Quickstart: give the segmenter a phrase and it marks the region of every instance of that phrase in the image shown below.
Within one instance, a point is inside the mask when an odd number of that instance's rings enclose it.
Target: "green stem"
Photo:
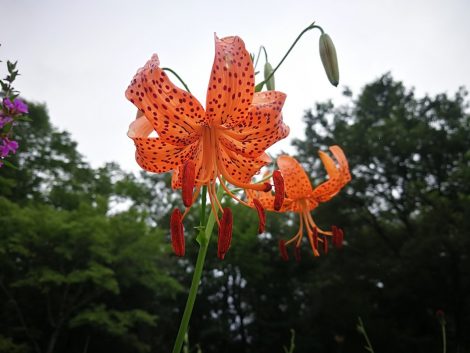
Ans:
[[[372,346],[367,334],[365,327],[361,318],[362,317],[358,317],[360,331],[363,335],[366,341],[367,345],[365,348],[371,353],[374,353]]]
[[[206,224],[205,228],[201,228],[198,237],[200,246],[191,284],[185,308],[173,349],[171,353],[180,353],[181,351],[185,336],[196,298],[202,274],[202,273],[212,231],[215,224],[215,216],[212,211]],[[201,211],[205,206],[205,201],[206,189],[204,186],[202,197],[203,202],[201,206]],[[223,194],[223,190],[220,185],[217,194],[217,198],[220,200]],[[203,217],[203,213],[201,212],[201,217]]]
[[[164,67],[164,68],[161,69],[164,71],[168,71],[170,72],[180,81],[187,91],[187,92],[191,93],[188,87],[184,81],[182,79],[176,72],[169,68]]]
[[[442,334],[443,348],[443,353],[446,353],[446,333],[445,324],[441,323]]]
[[[320,30],[322,34],[324,33],[323,29],[319,26],[318,26],[313,23],[312,24],[305,28],[298,36],[281,60],[268,77],[263,81],[257,85],[256,84],[255,91],[259,92],[262,88],[265,83],[269,81],[269,80],[275,73],[293,49],[302,36],[308,31],[312,29],[316,28]]]

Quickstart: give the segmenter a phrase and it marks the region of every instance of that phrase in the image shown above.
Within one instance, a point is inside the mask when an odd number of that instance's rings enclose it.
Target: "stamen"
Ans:
[[[284,180],[280,171],[276,170],[277,171],[274,171],[272,176],[275,189],[274,210],[278,212],[281,208],[284,201],[285,193],[285,189]]]
[[[325,255],[328,253],[328,239],[325,235],[323,238],[323,251]]]
[[[225,208],[220,223],[218,235],[218,253],[217,255],[219,259],[223,260],[230,246],[232,237],[232,233],[233,219],[232,213],[230,208]]]
[[[279,243],[279,248],[281,257],[283,261],[288,261],[289,259],[289,257],[287,251],[286,244],[284,240],[280,240]]]
[[[315,223],[310,213],[308,212],[306,212],[307,218],[309,224],[312,228],[316,228],[318,233],[325,235],[333,236],[333,233],[329,231],[325,231],[318,227]]]
[[[313,227],[312,231],[312,235],[314,247],[314,250],[318,251],[318,232],[316,227]]]
[[[253,203],[257,211],[258,217],[259,218],[258,233],[259,234],[263,233],[265,229],[266,220],[266,216],[265,211],[262,205],[258,199],[253,199]]]
[[[215,217],[215,219],[220,229],[220,223],[218,215],[218,211],[216,208],[215,201],[213,200],[217,199],[217,198],[212,189],[212,185],[210,183],[207,190],[209,190],[208,191],[211,208],[212,211]]]
[[[193,200],[193,193],[195,182],[195,166],[194,161],[190,160],[184,163],[182,175],[182,194],[183,202],[186,207],[191,207]]]
[[[175,254],[180,257],[184,256],[185,252],[185,246],[184,229],[182,221],[182,216],[180,210],[177,208],[175,208],[171,215],[170,224],[171,235],[172,247]]]
[[[233,193],[233,192],[229,190],[224,181],[221,175],[219,173],[218,177],[219,181],[223,188],[226,193],[232,198],[243,205],[247,207],[251,207],[249,204],[242,200],[234,194]]]
[[[343,230],[335,226],[332,226],[333,240],[333,245],[338,249],[342,247],[343,243],[344,234]]]
[[[301,250],[300,246],[296,246],[295,249],[295,254],[294,252],[296,262],[299,263],[300,263],[301,259]]]

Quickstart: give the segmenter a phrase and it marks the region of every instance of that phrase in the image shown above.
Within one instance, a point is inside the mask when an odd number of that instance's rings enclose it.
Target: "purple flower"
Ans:
[[[4,116],[0,115],[0,128],[1,130],[4,126],[13,121],[13,118],[12,118],[8,116]]]
[[[28,107],[26,103],[25,103],[21,100],[16,98],[13,103],[14,103],[15,108],[17,112],[24,114],[28,114]]]
[[[2,145],[0,147],[0,156],[3,157],[7,157],[11,151],[11,153],[16,153],[16,151],[19,146],[19,145],[16,141],[12,140],[7,139],[9,138],[4,138],[3,141]]]
[[[17,98],[14,99],[13,102],[8,98],[4,98],[3,103],[4,106],[13,114],[18,114],[16,113],[23,114],[27,114],[28,112],[28,106],[21,100]]]

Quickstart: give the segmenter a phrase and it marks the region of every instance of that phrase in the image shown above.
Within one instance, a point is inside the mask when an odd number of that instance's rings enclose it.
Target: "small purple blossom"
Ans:
[[[13,120],[14,119],[8,116],[2,116],[0,113],[0,129],[1,129],[6,125],[12,122]]]
[[[21,100],[17,98],[14,99],[13,102],[8,98],[4,98],[3,103],[4,106],[13,114],[27,114],[28,112],[28,106]]]
[[[8,156],[10,152],[14,154],[19,146],[18,142],[13,140],[9,140],[8,138],[4,138],[1,146],[0,147],[0,157],[6,157]]]

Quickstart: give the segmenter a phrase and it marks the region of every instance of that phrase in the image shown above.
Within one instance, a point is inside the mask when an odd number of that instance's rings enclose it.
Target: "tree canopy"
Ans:
[[[325,229],[337,224],[345,230],[345,247],[316,258],[304,251],[301,263],[281,261],[277,242],[296,233],[293,215],[269,213],[265,234],[257,236],[257,218],[255,212],[240,205],[234,206],[233,243],[223,262],[216,258],[216,244],[211,245],[189,331],[189,351],[216,352],[281,352],[290,342],[291,329],[295,330],[295,352],[364,352],[364,338],[355,328],[360,316],[376,352],[441,352],[440,326],[435,311],[443,309],[447,323],[449,353],[470,350],[470,272],[470,138],[470,118],[466,90],[460,89],[453,95],[419,96],[388,74],[365,86],[358,95],[347,94],[347,103],[336,107],[331,101],[318,103],[304,114],[305,137],[294,141],[297,156],[316,186],[327,178],[316,152],[338,143],[345,151],[354,178],[340,194],[312,212],[317,223]],[[30,122],[14,128],[21,146],[11,162],[19,168],[0,168],[0,352],[170,352],[184,305],[196,254],[197,210],[187,216],[192,225],[186,228],[187,255],[176,259],[169,244],[169,214],[182,198],[171,190],[169,176],[144,173],[137,175],[123,171],[114,162],[93,169],[80,154],[70,134],[52,127],[45,105],[30,104]]]

